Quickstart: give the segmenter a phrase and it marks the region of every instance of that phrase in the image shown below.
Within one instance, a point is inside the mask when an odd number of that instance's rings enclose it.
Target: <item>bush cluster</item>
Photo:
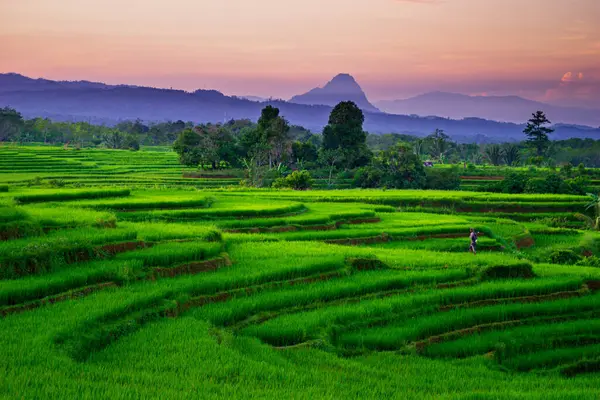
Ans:
[[[425,168],[419,158],[412,151],[409,146],[397,145],[396,147],[384,152],[377,156],[370,165],[358,169],[354,175],[353,186],[363,188],[380,188],[413,189],[452,190],[458,190],[461,182],[458,168]]]
[[[312,188],[313,180],[309,172],[305,170],[301,171],[294,171],[290,174],[284,178],[278,178],[273,182],[272,187],[275,188],[290,188],[294,190],[306,190]]]
[[[527,173],[512,172],[508,174],[504,180],[496,182],[492,184],[481,186],[480,191],[504,193],[517,194],[523,193],[540,194],[562,194],[585,195],[589,190],[590,181],[587,177],[581,176],[565,179],[564,176],[554,173],[543,176],[533,176]]]
[[[562,250],[557,250],[551,253],[549,257],[549,261],[554,264],[573,265],[577,264],[582,258],[572,250],[566,249],[560,249]]]

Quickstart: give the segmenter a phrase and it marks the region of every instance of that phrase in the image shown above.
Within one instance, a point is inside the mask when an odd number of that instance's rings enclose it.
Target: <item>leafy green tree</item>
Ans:
[[[344,156],[343,163],[346,168],[351,168],[365,164],[370,159],[368,155],[369,151],[366,145],[367,134],[363,130],[364,116],[362,111],[354,102],[348,101],[340,103],[334,107],[329,117],[328,125],[323,129],[323,138],[322,149],[328,152],[332,151],[342,153]]]
[[[115,128],[123,132],[132,134],[137,135],[143,134],[149,132],[149,127],[143,123],[139,118],[134,121],[123,121],[117,124]]]
[[[381,185],[393,188],[424,188],[426,181],[426,174],[421,159],[415,155],[411,146],[405,143],[399,143],[388,150],[381,152],[379,156],[375,158],[374,165],[378,166],[382,171]]]
[[[570,163],[565,163],[561,168],[561,173],[567,177],[571,177],[574,168],[573,165]]]
[[[266,132],[270,129],[271,125],[279,116],[280,112],[278,108],[268,105],[261,110],[261,115],[259,118],[257,123],[260,130]]]
[[[0,141],[6,141],[12,138],[19,138],[24,126],[24,121],[22,115],[14,109],[9,107],[0,108]]]
[[[544,157],[542,156],[533,156],[535,157],[530,157],[528,161],[530,162],[528,163],[537,167],[541,167],[544,161]]]
[[[315,145],[310,142],[304,143],[297,141],[292,144],[292,157],[294,161],[298,164],[306,162],[315,162],[318,157],[318,151]]]
[[[499,144],[493,144],[488,146],[487,147],[485,151],[487,157],[494,166],[499,166],[502,160],[502,150]]]
[[[520,161],[520,150],[518,146],[514,144],[505,144],[502,150],[502,153],[504,161],[508,166],[513,166],[517,165]]]
[[[292,143],[289,134],[290,129],[288,121],[284,118],[279,116],[273,120],[267,132],[267,142],[270,148],[269,155],[269,163],[271,167],[275,164],[286,161],[291,153],[292,148],[291,147]]]
[[[33,127],[36,131],[40,132],[43,137],[43,142],[47,144],[48,134],[52,123],[49,119],[45,118],[36,118],[33,123]]]
[[[527,137],[527,141],[536,151],[537,156],[540,157],[544,155],[545,150],[549,147],[550,141],[548,135],[555,131],[554,129],[544,126],[551,123],[546,116],[543,111],[538,111],[532,114],[532,118],[528,120],[527,126],[523,131]]]
[[[578,176],[571,179],[566,179],[561,187],[566,189],[563,189],[565,194],[583,195],[587,194],[589,190],[590,182],[589,178],[582,176]]]
[[[291,141],[289,133],[290,129],[287,121],[279,115],[279,109],[268,105],[262,111],[256,127],[250,126],[245,126],[239,130],[239,150],[243,155],[241,159],[246,171],[247,178],[244,184],[256,187],[260,187],[264,185],[265,177],[267,173],[267,169],[281,163],[292,151]]]
[[[234,163],[237,157],[235,142],[232,133],[227,127],[220,125],[208,125],[197,127],[195,131],[198,134],[199,142],[196,146],[196,152],[200,158],[199,162],[202,166],[211,165],[213,170],[219,168],[222,162],[230,164]]]
[[[425,143],[426,143],[425,139],[418,139],[414,141],[413,148],[416,156],[420,158],[419,159],[421,158],[424,151]]]
[[[383,171],[379,168],[373,165],[362,167],[357,169],[354,176],[353,185],[357,187],[364,188],[376,188],[381,187],[381,182],[383,175]]]
[[[268,164],[269,167],[286,160],[291,151],[290,127],[287,121],[279,115],[279,109],[269,105],[261,111],[261,115],[255,128],[248,127],[243,129],[241,135],[240,143],[248,159],[252,159],[259,165]]]
[[[254,127],[255,128],[244,128],[241,132],[241,136],[239,140],[240,149],[242,156],[241,158],[250,161],[250,160],[258,166],[263,166],[268,164],[269,160],[269,153],[270,149],[261,132],[258,128]]]
[[[241,161],[245,171],[246,178],[240,183],[244,186],[258,187],[262,187],[265,183],[265,176],[267,171],[267,167],[259,162],[255,160],[255,157],[244,157]]]
[[[444,156],[449,147],[450,138],[444,131],[440,129],[436,129],[434,132],[426,137],[425,140],[429,145],[431,156],[440,161],[444,159]]]
[[[135,135],[131,134],[127,135],[126,136],[124,142],[124,148],[126,148],[133,151],[139,151],[140,149],[140,145],[139,141]]]
[[[501,183],[502,192],[506,193],[515,194],[523,193],[528,181],[528,177],[526,173],[510,172]]]
[[[419,140],[424,140],[413,136],[403,134],[391,133],[386,134],[368,135],[366,141],[367,145],[371,150],[375,152],[388,149],[394,145],[399,142],[403,142],[410,143],[415,147],[415,152],[417,152],[416,146],[417,146],[416,142]]]
[[[200,136],[195,130],[189,128],[182,131],[173,145],[174,151],[179,155],[180,163],[189,166],[198,166],[202,159],[198,147],[201,141]]]
[[[346,155],[343,149],[339,148],[332,149],[320,148],[318,156],[318,160],[320,164],[326,166],[328,169],[328,186],[331,186],[332,184],[333,173],[337,167],[339,167],[346,158]]]
[[[453,166],[452,168],[425,168],[426,178],[425,189],[438,190],[458,190],[461,183],[461,178],[457,167]]]
[[[112,149],[120,149],[124,147],[125,141],[125,135],[121,132],[117,130],[113,130],[103,136],[103,142],[106,147]]]
[[[315,136],[311,131],[301,126],[297,125],[292,125],[291,124],[289,133],[290,137],[293,141],[307,142],[312,140],[313,136]]]

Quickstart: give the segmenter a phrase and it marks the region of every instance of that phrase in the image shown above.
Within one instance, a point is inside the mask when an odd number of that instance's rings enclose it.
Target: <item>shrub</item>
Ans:
[[[573,166],[570,162],[565,164],[561,167],[561,172],[566,176],[570,177],[573,171]]]
[[[493,183],[485,185],[478,185],[476,191],[483,192],[488,192],[499,193],[503,192],[504,188],[504,182],[502,181],[498,181]]]
[[[272,187],[277,188],[291,188],[295,190],[306,190],[312,187],[313,181],[312,177],[308,171],[302,170],[304,171],[293,171],[291,174],[284,178],[278,178],[273,181]]]
[[[52,179],[48,181],[48,185],[52,187],[63,187],[67,184],[66,183],[63,179]]]
[[[534,156],[536,157],[532,157],[529,159],[529,163],[534,166],[540,167],[544,161],[544,157],[542,156]]]
[[[526,278],[531,278],[535,276],[531,264],[527,263],[519,263],[521,264],[507,265],[501,265],[486,267],[481,271],[480,276],[482,280],[499,279]]]
[[[553,173],[546,177],[545,181],[546,183],[546,189],[547,191],[542,193],[559,193],[562,185],[563,183],[563,178],[557,174]]]
[[[288,188],[288,184],[286,178],[278,178],[274,180],[271,186],[276,189]],[[248,186],[246,180],[243,180],[239,183],[243,186]]]
[[[537,222],[548,226],[554,228],[567,228],[571,226],[570,222],[567,218],[563,217],[547,217],[545,218],[541,218],[536,221]]]
[[[600,258],[596,256],[591,256],[587,257],[584,257],[578,261],[575,265],[582,266],[589,266],[593,267],[600,268]]]
[[[426,180],[425,187],[426,189],[441,190],[458,190],[460,186],[461,182],[460,175],[456,166],[448,169],[440,169],[432,168],[426,169]]]
[[[502,192],[506,193],[515,194],[524,193],[526,185],[528,180],[528,176],[526,174],[513,172],[514,173],[509,173],[506,177],[502,182]]]
[[[565,249],[560,249],[562,250],[557,250],[551,253],[548,260],[552,263],[557,264],[574,265],[581,260],[581,257],[571,250]]]
[[[313,183],[313,180],[309,172],[305,170],[301,171],[295,171],[290,174],[286,178],[290,187],[295,190],[305,190],[311,188]]]
[[[372,166],[368,166],[366,167],[362,167],[357,170],[354,176],[353,184],[355,187],[366,188],[376,188],[380,186],[381,182],[382,175],[382,171]]]
[[[138,140],[132,134],[126,141],[126,147],[130,150],[135,151],[139,151],[140,149],[140,144]]]
[[[542,178],[532,178],[527,181],[524,191],[526,193],[547,193],[547,187],[546,180]]]
[[[342,171],[337,174],[336,179],[352,179],[354,176],[354,172],[351,170],[344,170],[346,171]]]
[[[530,178],[527,182],[525,188],[525,193],[531,193],[568,194],[583,195],[586,193],[589,182],[586,177],[579,177],[565,180],[557,174],[551,174],[544,178]]]
[[[589,192],[589,186],[590,182],[588,178],[584,176],[579,176],[572,179],[568,179],[564,181],[561,187],[560,193],[569,194],[580,195],[584,195]]]

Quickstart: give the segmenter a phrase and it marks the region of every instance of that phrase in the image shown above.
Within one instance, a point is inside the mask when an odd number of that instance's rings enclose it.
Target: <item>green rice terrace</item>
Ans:
[[[60,148],[0,148],[0,398],[155,398],[159,399],[224,398],[574,399],[600,398],[600,233],[587,228],[574,214],[586,212],[589,197],[569,195],[516,195],[462,191],[377,190],[263,190],[238,188],[241,176],[181,168],[173,152],[88,150],[66,151]],[[468,252],[470,227],[480,232],[477,256]]]

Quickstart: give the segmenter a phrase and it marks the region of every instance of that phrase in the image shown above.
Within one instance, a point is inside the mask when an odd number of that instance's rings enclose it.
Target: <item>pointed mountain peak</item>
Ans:
[[[358,84],[353,76],[347,73],[341,73],[337,75],[328,83],[335,83],[339,82],[348,83],[352,83],[358,85]]]
[[[323,105],[334,106],[343,101],[354,101],[363,111],[370,112],[381,112],[369,102],[365,94],[360,86],[352,75],[345,73],[340,73],[322,87],[315,88],[304,94],[295,96],[289,101],[300,104],[317,105]]]
[[[328,89],[333,90],[344,93],[360,93],[364,94],[362,89],[353,76],[349,74],[343,73],[337,75],[322,88],[326,90]]]

